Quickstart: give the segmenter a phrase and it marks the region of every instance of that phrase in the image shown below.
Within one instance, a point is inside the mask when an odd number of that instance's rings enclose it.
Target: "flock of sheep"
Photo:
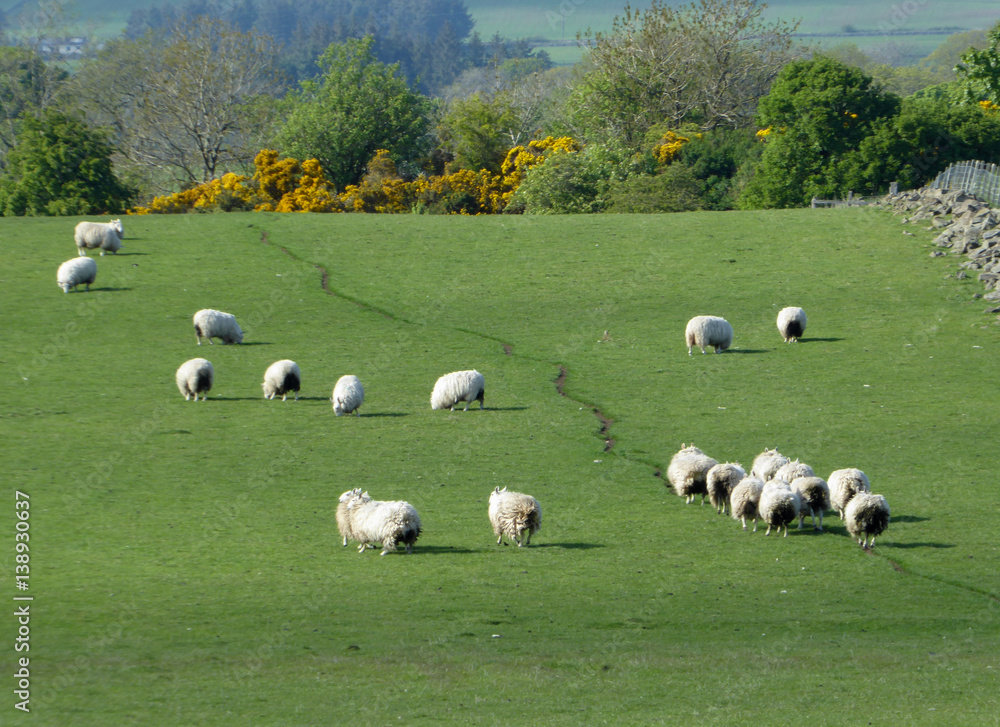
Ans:
[[[788,525],[798,519],[799,530],[808,514],[815,529],[821,531],[824,511],[833,507],[862,548],[872,548],[876,537],[888,527],[890,512],[885,497],[871,493],[867,476],[859,469],[835,470],[826,481],[816,476],[810,466],[782,455],[776,450],[767,450],[755,458],[749,476],[739,463],[719,463],[694,446],[683,446],[671,459],[666,476],[673,489],[689,503],[708,497],[720,515],[729,513],[747,529],[747,521],[753,519],[753,533],[760,519],[768,525],[766,536],[774,529],[787,537]],[[383,556],[403,543],[408,554],[422,531],[418,512],[406,501],[377,501],[359,488],[342,493],[335,518],[345,547],[349,540],[359,543],[359,553],[381,544]],[[123,229],[120,219],[106,223],[80,222],[74,232],[79,256],[61,264],[57,273],[57,283],[66,293],[80,284],[88,287],[96,280],[97,264],[85,254],[89,248],[115,253],[122,247]],[[499,545],[505,536],[518,546],[527,546],[541,523],[541,509],[535,497],[498,487],[491,493],[488,515]],[[452,409],[463,401],[466,411],[475,400],[484,408],[485,382],[481,372],[472,370],[451,372],[438,378],[430,398],[432,410]],[[707,346],[719,353],[731,347],[734,330],[729,322],[718,316],[697,316],[689,321],[684,334],[689,356],[696,345],[704,354]],[[242,344],[244,334],[233,314],[204,308],[193,315],[197,344],[217,338],[224,344]],[[198,357],[181,364],[176,373],[176,383],[185,400],[205,400],[214,383],[214,368],[208,360]],[[293,394],[297,401],[302,379],[298,364],[285,358],[268,366],[261,385],[266,399]],[[356,375],[344,375],[337,381],[330,400],[336,416],[360,412],[365,390]],[[785,342],[796,342],[804,333],[807,320],[803,308],[789,307],[780,310],[776,324]]]
[[[759,519],[768,525],[765,535],[770,535],[772,529],[787,536],[788,526],[798,518],[798,529],[802,529],[804,518],[809,514],[814,530],[822,531],[823,515],[826,510],[835,508],[850,534],[866,549],[873,547],[876,537],[888,528],[890,516],[889,506],[884,496],[871,493],[869,480],[863,471],[853,468],[835,470],[826,481],[816,476],[812,468],[796,459],[790,460],[775,449],[764,451],[755,458],[749,476],[739,463],[719,463],[696,447],[684,445],[673,457],[667,471],[667,480],[678,496],[684,497],[689,505],[701,496],[702,505],[707,496],[719,514],[728,514],[741,521],[744,532],[748,528],[747,521],[752,519],[755,533]]]

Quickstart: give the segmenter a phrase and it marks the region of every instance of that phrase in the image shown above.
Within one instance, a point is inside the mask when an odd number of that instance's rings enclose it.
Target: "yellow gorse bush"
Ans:
[[[366,173],[358,185],[349,185],[339,194],[325,176],[318,160],[281,159],[275,150],[264,149],[255,156],[255,173],[250,177],[228,173],[221,178],[169,195],[155,197],[149,205],[130,210],[130,214],[162,214],[237,209],[282,212],[337,212],[406,213],[422,209],[459,214],[497,214],[504,211],[527,171],[554,153],[576,153],[582,148],[572,137],[549,137],[509,149],[499,175],[483,170],[475,171],[464,169],[445,175],[418,178],[412,181],[402,180],[387,150],[378,150],[367,166]]]
[[[665,165],[671,163],[684,145],[690,141],[689,137],[682,136],[673,131],[667,131],[657,144],[653,146],[652,152],[658,163]]]

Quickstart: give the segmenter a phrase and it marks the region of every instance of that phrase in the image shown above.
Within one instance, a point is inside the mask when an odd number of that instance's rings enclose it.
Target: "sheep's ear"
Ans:
[[[496,486],[494,491],[495,493],[499,493],[501,491],[499,486]]]

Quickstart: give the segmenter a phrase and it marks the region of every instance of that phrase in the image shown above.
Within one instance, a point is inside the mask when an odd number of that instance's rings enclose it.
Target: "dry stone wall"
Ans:
[[[926,187],[919,189],[887,196],[879,202],[879,206],[902,216],[902,223],[925,224],[928,230],[941,230],[932,243],[942,249],[930,253],[934,257],[945,256],[946,250],[966,258],[960,265],[958,277],[963,278],[975,273],[986,288],[983,299],[995,304],[985,312],[994,313],[1000,312],[1000,253],[1000,211],[975,196],[959,190],[948,190]]]

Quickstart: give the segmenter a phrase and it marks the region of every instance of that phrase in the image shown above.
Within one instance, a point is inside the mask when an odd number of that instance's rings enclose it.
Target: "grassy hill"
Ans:
[[[64,295],[54,284],[57,264],[74,255],[71,219],[2,219],[0,301],[5,312],[1,429],[8,506],[3,510],[5,594],[14,597],[14,490],[30,495],[31,716],[5,708],[4,724],[330,724],[332,719],[360,724],[747,724],[770,720],[827,724],[994,724],[998,710],[998,543],[990,433],[999,423],[991,377],[1000,343],[973,281],[949,278],[955,263],[928,257],[929,231],[909,238],[883,213],[857,209],[639,216],[455,218],[402,216],[233,214],[127,218],[123,252],[102,258],[92,291]],[[693,441],[716,459],[749,462],[767,446],[804,460],[822,475],[846,466],[862,467],[893,508],[893,523],[870,555],[859,548],[832,514],[823,533],[793,530],[786,539],[750,534],[706,505],[683,505],[658,476],[681,443]],[[426,527],[411,556],[342,548],[333,518],[338,495],[353,487],[415,504]],[[488,493],[497,485],[530,492],[542,503],[544,524],[528,549],[496,547],[487,518]],[[486,375],[486,411],[431,412],[427,400],[437,375],[473,366]],[[736,329],[733,351],[687,357],[682,332],[687,318],[702,313],[725,315]],[[189,317],[203,306],[235,312],[247,335],[241,346],[197,346]],[[285,357],[299,361],[305,383],[299,402],[264,401],[259,384],[267,364]],[[213,361],[217,380],[207,402],[185,403],[172,381],[177,365],[198,355]],[[356,373],[367,387],[362,417],[335,418],[327,398],[343,373]],[[773,324],[778,308],[805,306],[810,324],[802,343],[784,345]]]

